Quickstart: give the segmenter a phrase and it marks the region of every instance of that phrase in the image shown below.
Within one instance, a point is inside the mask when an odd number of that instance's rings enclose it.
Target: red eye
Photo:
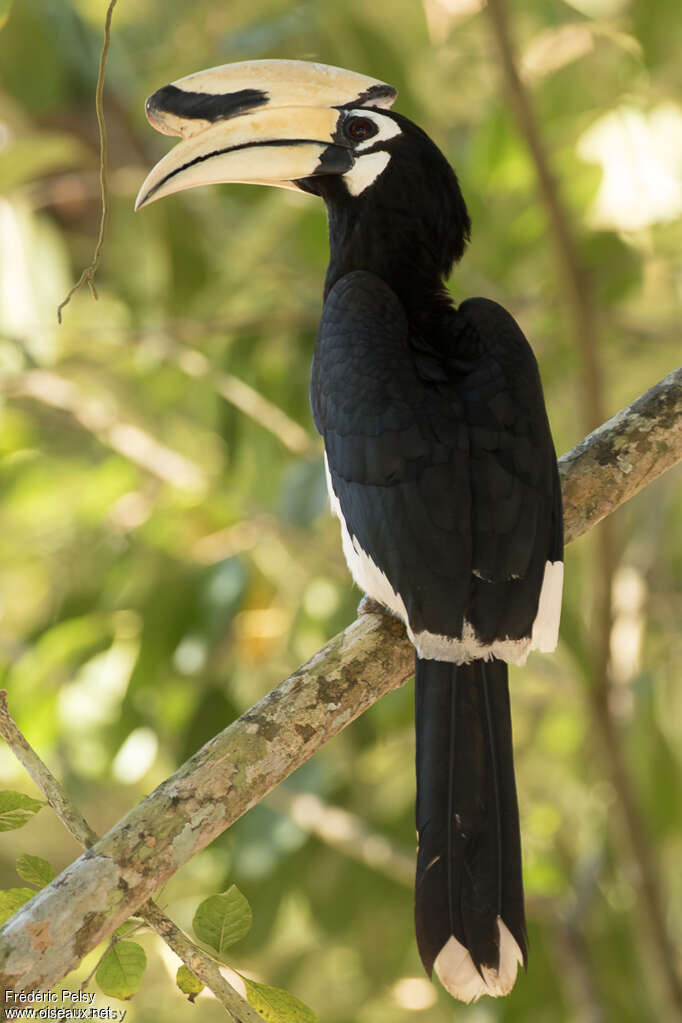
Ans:
[[[345,133],[350,140],[354,142],[361,142],[376,135],[379,129],[374,121],[369,118],[356,116],[350,118],[345,122],[344,127]]]

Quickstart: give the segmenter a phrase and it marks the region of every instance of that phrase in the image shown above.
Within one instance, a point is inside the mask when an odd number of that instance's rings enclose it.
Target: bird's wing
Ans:
[[[453,338],[437,348],[411,337],[403,307],[394,292],[377,276],[358,270],[337,281],[326,299],[313,365],[311,393],[315,423],[324,439],[333,505],[343,524],[346,555],[357,582],[407,619],[413,633],[460,637],[466,619],[480,636],[515,637],[527,634],[536,613],[544,566],[550,554],[554,458],[534,356],[513,319],[494,303],[470,299],[453,318]]]
[[[466,300],[458,309],[462,331],[469,341],[459,343],[474,356],[468,367],[455,358],[450,365],[463,367],[460,375],[450,371],[465,409],[470,445],[470,480],[472,492],[472,564],[475,578],[466,615],[485,644],[498,637],[527,635],[530,609],[534,615],[547,564],[560,566],[563,558],[563,536],[561,494],[555,455],[535,356],[514,318],[500,305],[484,298]],[[558,594],[550,613],[557,621],[549,623],[549,633],[556,630],[560,605],[560,576]]]

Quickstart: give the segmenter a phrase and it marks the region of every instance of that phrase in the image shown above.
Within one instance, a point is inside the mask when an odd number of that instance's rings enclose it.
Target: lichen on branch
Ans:
[[[207,744],[0,928],[0,981],[7,988],[28,990],[52,985],[79,963],[83,956],[144,904],[174,873],[380,697],[402,685],[413,673],[413,650],[399,621],[381,614],[363,614],[307,662]],[[678,369],[603,425],[560,459],[567,542],[576,538],[682,459],[682,369]]]

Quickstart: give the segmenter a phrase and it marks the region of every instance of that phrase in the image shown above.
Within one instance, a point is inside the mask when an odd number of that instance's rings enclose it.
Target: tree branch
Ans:
[[[163,939],[181,960],[211,991],[236,1023],[261,1023],[261,1017],[224,978],[216,962],[191,941],[159,907],[150,899],[137,911],[137,915]],[[36,784],[69,832],[87,849],[97,842],[98,836],[78,810],[70,801],[63,788],[22,734],[9,712],[6,692],[0,689],[0,733]],[[79,990],[85,990],[97,970],[98,962]],[[125,934],[133,933],[134,928]]]
[[[84,955],[132,914],[181,867],[322,746],[382,696],[403,684],[413,672],[413,650],[399,621],[380,614],[365,614],[332,640],[308,662],[213,739],[19,911],[0,929],[0,985],[23,990],[50,986],[78,964]],[[682,458],[682,369],[678,369],[560,459],[566,500],[566,540],[574,540]]]
[[[559,468],[562,484],[565,542],[569,543],[590,529],[678,462],[682,457],[682,367],[678,367],[631,404],[615,415],[559,459]]]
[[[618,797],[618,804],[640,877],[639,895],[656,951],[655,959],[667,987],[669,1003],[662,1012],[674,1011],[682,1017],[682,981],[678,973],[676,949],[666,926],[664,903],[653,851],[647,837],[647,829],[621,748],[609,701],[611,686],[610,651],[613,623],[612,591],[616,565],[615,540],[611,522],[605,522],[595,534],[594,550],[595,570],[592,574],[594,599],[590,643],[591,652],[589,706],[604,758]],[[602,421],[604,413],[604,384],[600,354],[597,313],[590,277],[580,255],[571,220],[533,109],[532,98],[522,79],[511,30],[509,0],[488,0],[488,15],[499,53],[506,94],[535,168],[540,196],[545,210],[574,342],[581,356],[581,402],[587,429]],[[620,465],[621,472],[629,470],[626,456]]]

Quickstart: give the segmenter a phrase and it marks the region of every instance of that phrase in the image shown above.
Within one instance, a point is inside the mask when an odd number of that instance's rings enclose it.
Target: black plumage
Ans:
[[[526,933],[521,872],[521,852],[514,772],[507,670],[505,662],[477,660],[467,665],[417,659],[415,690],[418,789],[416,815],[419,844],[415,897],[415,927],[422,961],[428,973],[451,934],[469,951],[476,966],[498,969],[499,960],[497,918],[504,920],[526,961]]]
[[[535,619],[545,564],[561,557],[561,509],[556,464],[534,355],[514,321],[499,305],[482,299],[468,300],[457,309],[445,304],[431,321],[428,342],[417,334],[395,292],[377,274],[354,270],[335,283],[326,299],[313,363],[311,397],[316,426],[323,436],[333,489],[348,530],[404,600],[411,629],[460,638],[465,617],[485,644],[499,637],[517,639],[529,634]]]
[[[538,610],[546,566],[563,558],[561,499],[555,456],[535,356],[514,319],[498,304],[478,297],[453,306],[442,282],[464,249],[470,224],[455,175],[430,139],[404,119],[392,114],[403,130],[391,143],[391,161],[379,180],[359,196],[350,196],[337,177],[304,183],[325,199],[329,215],[331,260],[311,376],[311,399],[316,427],[324,439],[332,500],[344,527],[346,557],[358,583],[404,618],[416,646],[417,818],[419,836],[415,918],[420,955],[429,974],[452,936],[470,957],[470,974],[445,967],[440,975],[453,994],[468,1000],[482,993],[505,994],[513,984],[517,961],[526,961],[521,854],[511,735],[506,659],[525,658]]]
[[[147,109],[153,124],[187,137],[151,171],[139,193],[137,207],[182,188],[218,180],[294,185],[325,200],[329,219],[330,259],[310,382],[314,421],[324,440],[331,505],[341,521],[344,552],[357,584],[403,619],[416,649],[417,817],[419,837],[415,911],[418,946],[427,971],[434,967],[448,990],[463,1000],[509,992],[526,954],[520,843],[506,661],[522,663],[530,648],[552,649],[556,643],[562,579],[562,513],[557,467],[535,356],[514,319],[497,303],[479,297],[454,305],[443,284],[467,244],[471,224],[456,176],[444,156],[420,128],[387,108],[396,96],[391,86],[337,68],[268,61],[209,70],[154,94]]]

